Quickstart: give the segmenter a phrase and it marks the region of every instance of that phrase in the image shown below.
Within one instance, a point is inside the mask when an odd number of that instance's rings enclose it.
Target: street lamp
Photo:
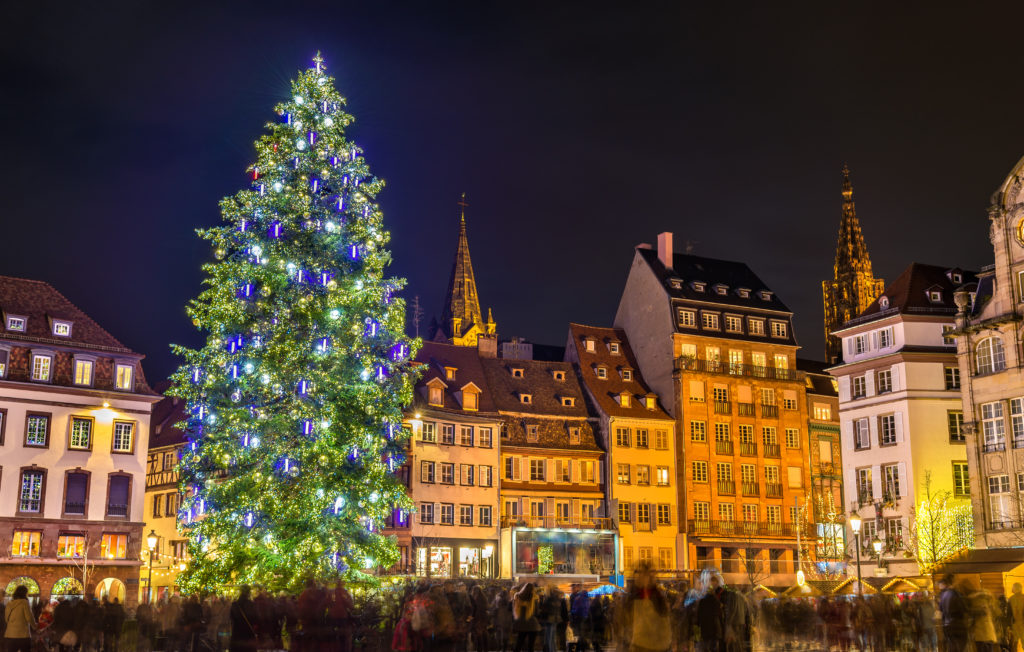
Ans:
[[[147,588],[147,604],[151,604],[152,600],[153,560],[159,538],[154,529],[151,529],[151,532],[147,535],[146,540],[149,551],[149,568]]]
[[[862,594],[861,568],[860,563],[860,532],[862,524],[862,519],[855,510],[849,517],[849,523],[855,536],[855,542],[858,588],[858,594]]]
[[[882,550],[883,546],[883,542],[876,535],[872,541],[872,546],[876,555],[880,561],[880,557]]]

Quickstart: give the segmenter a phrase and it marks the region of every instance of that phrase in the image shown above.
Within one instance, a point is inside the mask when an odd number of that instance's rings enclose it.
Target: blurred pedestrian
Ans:
[[[230,652],[255,652],[257,648],[257,632],[254,623],[258,621],[258,615],[251,597],[251,588],[244,584],[240,589],[239,598],[232,603],[229,614],[231,623]]]
[[[1017,652],[1018,645],[1024,646],[1024,592],[1022,592],[1022,584],[1018,582],[1013,584],[1011,589],[1012,593],[1008,601],[1009,646],[1010,652]]]
[[[15,590],[11,599],[5,607],[5,626],[4,635],[5,651],[10,652],[31,652],[31,633],[35,625],[35,619],[28,601],[28,588],[24,585],[19,585]]]
[[[533,583],[526,583],[516,594],[513,600],[513,629],[516,633],[516,640],[514,652],[533,652],[537,636],[541,629],[540,624],[536,616],[537,598]]]
[[[629,652],[667,652],[672,646],[672,627],[670,606],[666,595],[656,583],[651,563],[642,560],[636,568],[632,585],[619,610],[618,621]]]
[[[938,584],[940,590],[939,599],[939,606],[942,616],[943,635],[945,642],[945,652],[966,652],[968,641],[968,608],[965,599],[953,586],[953,576],[948,574],[939,579]]]

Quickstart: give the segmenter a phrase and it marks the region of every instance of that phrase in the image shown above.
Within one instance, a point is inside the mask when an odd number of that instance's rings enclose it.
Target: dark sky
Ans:
[[[635,245],[669,229],[701,255],[746,261],[794,311],[803,355],[822,358],[820,279],[830,276],[840,212],[840,168],[851,166],[857,208],[877,273],[891,280],[911,261],[975,268],[991,262],[986,215],[989,197],[1024,152],[1024,50],[1020,46],[1021,4],[812,2],[801,8],[792,3],[544,3],[140,2],[128,3],[21,2],[6,8],[0,35],[0,182],[3,192],[0,274],[48,280],[131,348],[146,354],[150,381],[164,377],[175,365],[167,344],[199,342],[182,306],[200,290],[200,265],[210,254],[192,230],[218,221],[217,201],[243,187],[255,140],[294,76],[320,48],[357,121],[349,134],[364,148],[373,170],[390,184],[379,200],[393,237],[394,274],[410,279],[407,297],[419,295],[428,316],[439,313],[455,243],[457,195],[468,192],[470,240],[483,308],[492,307],[502,335],[563,344],[568,321],[611,324]]]

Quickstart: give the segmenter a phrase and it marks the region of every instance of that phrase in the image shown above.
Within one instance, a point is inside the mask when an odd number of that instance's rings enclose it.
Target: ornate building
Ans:
[[[149,593],[147,587],[152,584],[152,600],[161,600],[176,593],[178,589],[177,577],[188,561],[185,537],[178,532],[178,508],[181,502],[178,485],[180,453],[187,443],[185,433],[176,426],[187,419],[185,402],[177,397],[166,396],[154,405],[151,418],[145,489],[145,530],[157,534],[157,544],[153,552],[153,565],[149,565],[149,549],[142,551],[143,566],[140,570],[140,587],[144,601]],[[170,387],[170,381],[165,381],[154,388],[162,394]]]
[[[844,165],[842,192],[843,199],[841,220],[834,266],[834,279],[822,282],[824,305],[824,318],[826,349],[826,360],[832,363],[840,361],[842,352],[839,341],[832,333],[850,319],[859,315],[883,292],[884,280],[873,277],[872,266],[855,209],[848,168]]]
[[[482,336],[494,337],[496,333],[496,324],[489,308],[486,323],[483,319],[469,250],[465,218],[465,209],[467,205],[464,192],[458,204],[460,208],[460,226],[455,257],[446,295],[441,322],[435,329],[433,340],[442,341],[459,346],[477,346],[478,339]]]

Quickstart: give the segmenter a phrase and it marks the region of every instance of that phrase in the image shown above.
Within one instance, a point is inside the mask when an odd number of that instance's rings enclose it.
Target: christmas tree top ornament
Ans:
[[[174,375],[171,394],[186,400],[189,418],[183,425],[189,440],[180,461],[182,501],[180,518],[189,541],[190,564],[179,580],[185,592],[216,591],[240,584],[255,584],[274,590],[297,591],[308,577],[324,582],[365,577],[366,568],[391,566],[397,559],[396,543],[379,532],[393,511],[412,507],[393,471],[402,461],[408,433],[395,425],[403,422],[402,408],[411,401],[416,372],[411,361],[419,344],[404,337],[405,304],[397,295],[405,281],[384,276],[390,260],[389,238],[376,197],[385,184],[371,173],[361,149],[345,137],[345,128],[353,121],[319,54],[292,84],[289,99],[275,106],[277,117],[256,142],[257,158],[248,171],[249,187],[220,201],[223,225],[198,231],[211,244],[217,261],[204,265],[206,288],[186,308],[194,324],[207,334],[203,348],[173,347],[185,362]]]

